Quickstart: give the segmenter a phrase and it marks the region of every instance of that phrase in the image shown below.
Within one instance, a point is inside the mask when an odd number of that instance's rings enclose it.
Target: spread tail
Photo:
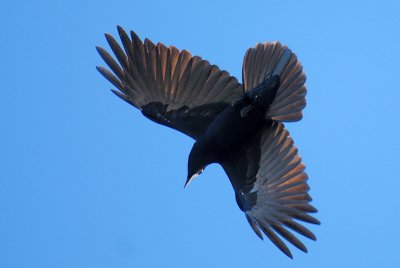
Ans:
[[[244,58],[242,75],[244,90],[247,91],[252,89],[264,81],[276,75],[280,77],[280,84],[277,90],[273,101],[266,112],[266,118],[276,121],[292,122],[301,120],[302,116],[302,110],[306,105],[306,89],[305,85],[306,77],[302,69],[302,64],[298,61],[296,56],[290,49],[278,42],[258,44],[255,48],[248,49]]]

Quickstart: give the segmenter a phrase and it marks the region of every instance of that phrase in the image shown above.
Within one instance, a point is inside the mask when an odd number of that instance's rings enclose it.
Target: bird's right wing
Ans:
[[[234,188],[237,202],[256,234],[262,239],[261,229],[268,238],[281,250],[288,256],[292,257],[290,250],[277,234],[284,238],[302,251],[307,252],[306,248],[301,241],[292,234],[287,228],[291,229],[313,240],[317,239],[312,232],[295,220],[318,224],[320,222],[309,214],[318,211],[309,204],[311,198],[308,193],[309,187],[307,183],[308,177],[305,171],[305,167],[291,138],[281,122],[270,122],[246,142],[231,152],[230,156],[222,164]]]
[[[276,121],[290,122],[302,120],[302,110],[306,105],[306,89],[305,85],[306,77],[302,69],[302,66],[293,52],[287,47],[278,42],[258,43],[255,48],[248,49],[245,55],[243,63],[242,75],[243,83],[245,91],[250,90],[265,80],[274,75],[279,75],[280,79],[280,85],[276,93],[274,101],[270,105],[266,115],[266,118]]]
[[[199,57],[193,56],[186,50],[180,51],[173,46],[167,47],[160,43],[156,45],[146,38],[143,43],[135,33],[131,31],[131,39],[122,28],[118,26],[118,31],[123,45],[123,49],[111,35],[106,34],[106,38],[118,62],[103,48],[97,47],[98,52],[112,71],[102,67],[97,67],[98,71],[118,89],[112,91],[124,100],[141,110],[144,115],[154,121],[182,132],[196,139],[206,130],[208,126],[221,111],[235,99],[242,95],[242,85],[226,71],[221,71],[218,67]]]

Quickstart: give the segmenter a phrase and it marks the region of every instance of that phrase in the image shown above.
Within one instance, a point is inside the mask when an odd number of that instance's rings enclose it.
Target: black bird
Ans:
[[[112,72],[105,68],[97,67],[98,71],[119,90],[111,90],[118,96],[141,111],[143,115],[158,123],[175,129],[190,136],[196,141],[189,155],[187,180],[185,186],[211,163],[219,163],[228,175],[234,189],[237,203],[254,231],[262,239],[262,232],[281,250],[292,259],[292,254],[280,237],[284,238],[302,251],[308,252],[303,243],[287,229],[292,230],[315,241],[315,235],[297,221],[319,224],[318,220],[309,214],[318,211],[309,204],[311,200],[304,164],[283,122],[299,121],[302,117],[302,110],[306,104],[306,77],[296,56],[291,50],[278,42],[257,44],[255,48],[248,49],[244,57],[242,74],[243,84],[224,71],[197,56],[193,56],[186,50],[180,51],[173,46],[167,47],[161,43],[155,44],[146,38],[143,43],[132,30],[129,36],[122,28],[118,27],[122,48],[110,34],[105,35],[117,61],[101,47],[96,48]]]

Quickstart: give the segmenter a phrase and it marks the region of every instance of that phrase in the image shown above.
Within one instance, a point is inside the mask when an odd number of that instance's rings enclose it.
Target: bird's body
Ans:
[[[271,124],[271,120],[265,118],[265,114],[269,106],[272,102],[279,84],[279,76],[273,76],[263,82],[253,89],[236,99],[219,114],[215,118],[204,133],[198,138],[191,151],[189,156],[188,167],[188,183],[193,176],[201,172],[208,164],[215,163],[221,164],[225,162],[236,148],[246,140],[252,138],[254,133],[259,129],[261,125],[267,125]]]
[[[146,38],[143,43],[133,31],[130,36],[119,26],[118,30],[122,43],[122,48],[111,35],[105,35],[117,61],[103,48],[97,47],[98,51],[111,70],[101,67],[97,67],[100,73],[119,90],[112,90],[118,96],[141,111],[143,115],[157,123],[173,128],[193,138],[195,142],[189,155],[187,180],[185,185],[202,172],[208,164],[219,163],[227,174],[235,192],[235,199],[255,233],[262,239],[262,232],[281,250],[291,258],[291,252],[281,238],[307,253],[306,247],[290,230],[314,240],[314,234],[297,221],[319,224],[319,221],[309,214],[318,211],[310,203],[308,179],[302,160],[283,122],[299,121],[302,117],[302,110],[306,104],[305,74],[295,55],[291,50],[277,42],[259,44],[247,51],[243,63],[243,84],[216,66],[184,50],[180,51],[173,46],[167,47],[160,43],[156,45]]]

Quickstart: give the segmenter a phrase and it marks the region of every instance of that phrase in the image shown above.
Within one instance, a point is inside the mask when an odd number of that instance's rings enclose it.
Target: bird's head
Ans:
[[[203,151],[202,152],[201,147],[198,142],[196,142],[193,147],[189,155],[188,164],[188,174],[187,179],[184,186],[185,187],[195,178],[202,173],[204,169],[207,164]]]

